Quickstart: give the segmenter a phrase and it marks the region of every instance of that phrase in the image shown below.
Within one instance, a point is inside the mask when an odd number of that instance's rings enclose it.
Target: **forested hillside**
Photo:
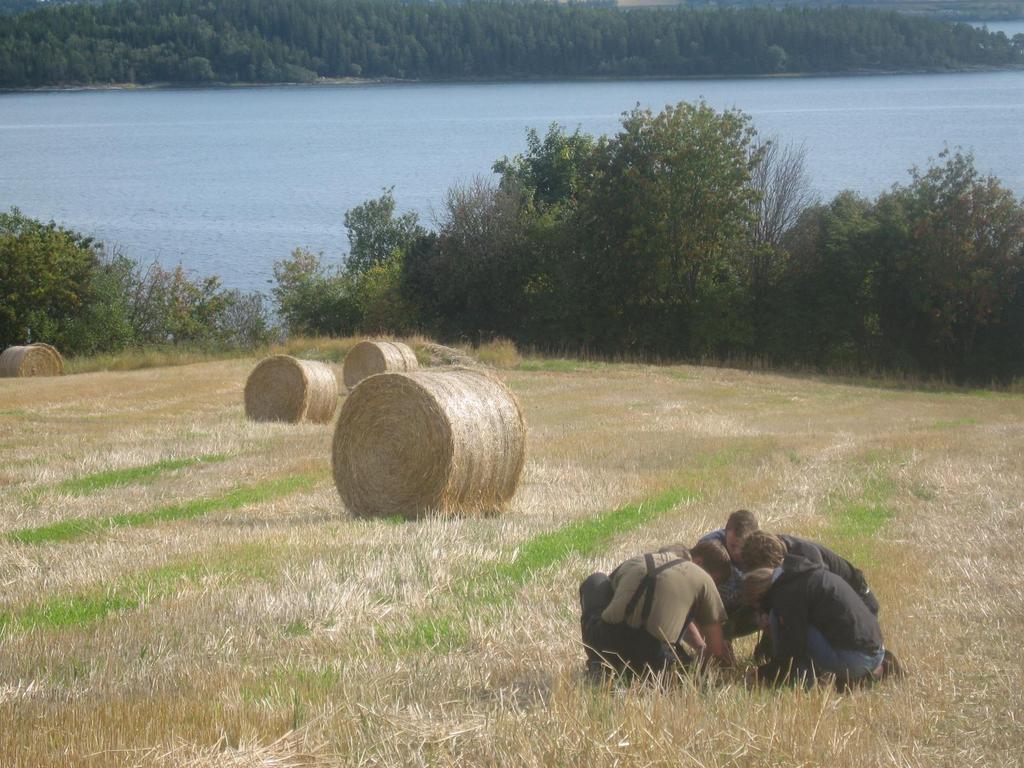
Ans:
[[[928,19],[851,9],[654,10],[637,13],[603,7],[538,3],[471,3],[451,5],[375,0],[124,0],[110,4],[57,6],[0,18],[0,86],[17,87],[69,84],[181,82],[186,83],[311,81],[319,77],[441,79],[624,76],[691,76],[1015,66],[1024,62],[1024,48],[1000,35]]]

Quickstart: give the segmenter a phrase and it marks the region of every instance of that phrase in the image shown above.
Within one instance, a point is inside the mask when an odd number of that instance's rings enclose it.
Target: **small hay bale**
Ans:
[[[41,343],[22,346],[12,346],[3,351],[0,355],[0,377],[22,377],[55,376],[62,375],[64,371],[63,359],[57,349],[50,345]]]
[[[423,344],[423,348],[429,356],[429,365],[434,366],[482,367],[484,367],[477,359],[457,349],[436,343]]]
[[[496,512],[515,494],[525,457],[525,424],[516,398],[500,379],[480,370],[456,369],[379,374],[367,379],[354,390],[342,407],[333,441],[333,474],[343,502],[357,516],[401,516],[412,519],[434,511],[450,515],[483,515]]]
[[[381,341],[362,341],[352,348],[346,356],[343,365],[343,377],[345,386],[351,390],[363,380],[372,375],[388,372],[401,372],[417,370],[419,366],[415,353],[408,345],[399,342]]]
[[[326,423],[332,419],[338,403],[338,382],[333,372],[327,364],[315,361],[297,359],[288,355],[275,355],[262,360],[253,370],[247,380],[244,393],[246,416],[255,421],[281,421],[295,423],[303,421]]]

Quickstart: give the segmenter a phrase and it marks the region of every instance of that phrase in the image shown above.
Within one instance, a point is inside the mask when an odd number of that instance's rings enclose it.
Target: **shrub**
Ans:
[[[63,228],[29,219],[16,210],[0,215],[0,343],[6,345],[31,340],[46,340],[70,354],[114,353],[131,346],[147,346],[168,344],[213,347],[250,347],[266,343],[272,334],[267,310],[260,295],[222,289],[217,277],[194,278],[180,266],[169,270],[155,263],[144,270],[123,254],[107,254],[90,238]]]
[[[0,348],[30,341],[45,341],[68,351],[73,351],[72,337],[75,323],[83,307],[89,300],[93,277],[99,263],[100,249],[93,239],[60,227],[53,222],[46,224],[26,217],[15,207],[8,212],[0,214]]]
[[[320,335],[348,336],[358,332],[360,317],[358,304],[355,298],[352,279],[340,269],[329,270],[322,262],[322,256],[297,248],[288,259],[275,263],[273,271],[276,283],[272,291],[279,315],[290,333],[315,336]]]

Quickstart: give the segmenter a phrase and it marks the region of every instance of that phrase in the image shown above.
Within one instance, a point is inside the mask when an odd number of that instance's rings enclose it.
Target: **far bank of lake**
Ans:
[[[891,76],[454,84],[349,84],[336,86],[41,92],[0,95],[0,207],[18,206],[31,216],[58,221],[100,238],[138,259],[182,264],[205,274],[220,274],[230,286],[265,290],[273,262],[300,245],[338,257],[345,249],[343,212],[392,184],[400,206],[420,212],[429,222],[451,184],[488,172],[496,158],[522,151],[527,126],[543,131],[552,122],[596,134],[615,132],[622,112],[638,103],[656,110],[668,103],[703,98],[718,108],[737,107],[749,113],[761,134],[806,146],[809,171],[818,191],[827,198],[846,187],[873,196],[949,145],[974,151],[980,169],[996,174],[1019,195],[1024,195],[1024,163],[1020,155],[1024,109],[1024,71]]]

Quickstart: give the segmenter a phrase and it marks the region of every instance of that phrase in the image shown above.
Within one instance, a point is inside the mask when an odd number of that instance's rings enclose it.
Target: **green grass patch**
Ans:
[[[896,514],[889,502],[897,494],[899,489],[895,480],[889,476],[884,465],[880,464],[878,457],[872,456],[868,458],[872,465],[863,483],[861,495],[854,499],[846,499],[835,506],[833,527],[835,535],[847,539],[874,539],[885,523]]]
[[[892,502],[900,491],[900,487],[890,474],[889,468],[896,457],[892,452],[870,451],[863,458],[865,466],[860,494],[854,497],[844,497],[832,499],[829,506],[831,520],[830,535],[841,544],[841,552],[857,566],[877,564],[878,552],[877,539],[886,523],[897,514]]]
[[[959,418],[961,419],[938,420],[933,423],[932,428],[938,430],[951,430],[966,426],[971,426],[978,423],[978,419],[968,418]]]
[[[694,373],[670,369],[663,372],[669,377],[677,380],[688,381],[698,380],[698,378]]]
[[[855,503],[844,506],[840,509],[833,527],[834,534],[840,538],[849,539],[864,538],[870,539],[875,537],[888,520],[894,517],[895,513],[891,507],[885,505]]]
[[[303,620],[299,619],[291,622],[286,625],[283,630],[283,635],[290,637],[303,637],[311,635],[312,631],[308,624]]]
[[[410,626],[382,637],[384,644],[399,653],[425,649],[438,650],[451,650],[464,646],[470,638],[466,615],[471,611],[500,605],[510,600],[514,591],[530,580],[538,572],[551,567],[575,555],[588,556],[598,553],[615,537],[652,521],[683,503],[698,499],[698,493],[684,488],[674,488],[639,503],[627,505],[585,520],[575,521],[553,531],[542,533],[522,543],[512,561],[475,570],[460,580],[451,590],[458,598],[460,610],[459,614],[440,612],[416,618]]]
[[[566,373],[597,370],[605,367],[609,364],[599,362],[567,359],[547,359],[534,358],[524,360],[516,366],[516,370],[531,372],[555,372]]]
[[[393,651],[400,654],[426,649],[445,652],[455,650],[466,645],[469,639],[469,631],[463,616],[453,615],[434,616],[417,618],[410,627],[391,634],[386,640],[387,646]]]
[[[915,485],[910,490],[911,494],[917,499],[928,502],[936,500],[938,496],[937,492],[932,488],[924,485]]]
[[[19,529],[7,533],[6,538],[9,542],[26,545],[36,545],[71,541],[123,527],[135,527],[171,521],[191,519],[215,512],[225,511],[263,502],[313,487],[319,479],[319,475],[297,475],[274,479],[255,485],[237,488],[221,496],[195,500],[183,504],[169,505],[145,512],[120,514],[105,517],[68,520],[44,526]]]
[[[586,556],[596,554],[617,535],[630,531],[650,522],[683,503],[697,500],[698,494],[687,489],[678,488],[669,490],[638,504],[631,504],[586,520],[576,521],[554,531],[537,535],[520,545],[517,555],[511,563],[495,566],[494,578],[510,584],[523,584],[537,571],[549,567],[574,555]]]
[[[184,585],[197,582],[206,577],[264,578],[269,572],[270,552],[263,545],[243,545],[202,561],[196,560],[162,566],[128,577],[105,586],[66,595],[53,596],[18,609],[0,611],[0,634],[37,629],[56,630],[93,624],[113,614],[135,609],[173,594]]]
[[[147,482],[162,474],[185,468],[217,463],[225,461],[230,457],[224,454],[207,454],[202,456],[162,460],[151,464],[106,471],[66,480],[54,486],[54,490],[73,495],[87,495],[107,488]]]
[[[294,711],[300,710],[303,702],[314,702],[321,701],[335,693],[337,688],[342,682],[342,667],[334,662],[316,663],[306,666],[292,661],[270,669],[263,675],[257,679],[244,682],[240,687],[240,695],[243,701],[249,704],[268,703],[276,707],[292,706]]]

